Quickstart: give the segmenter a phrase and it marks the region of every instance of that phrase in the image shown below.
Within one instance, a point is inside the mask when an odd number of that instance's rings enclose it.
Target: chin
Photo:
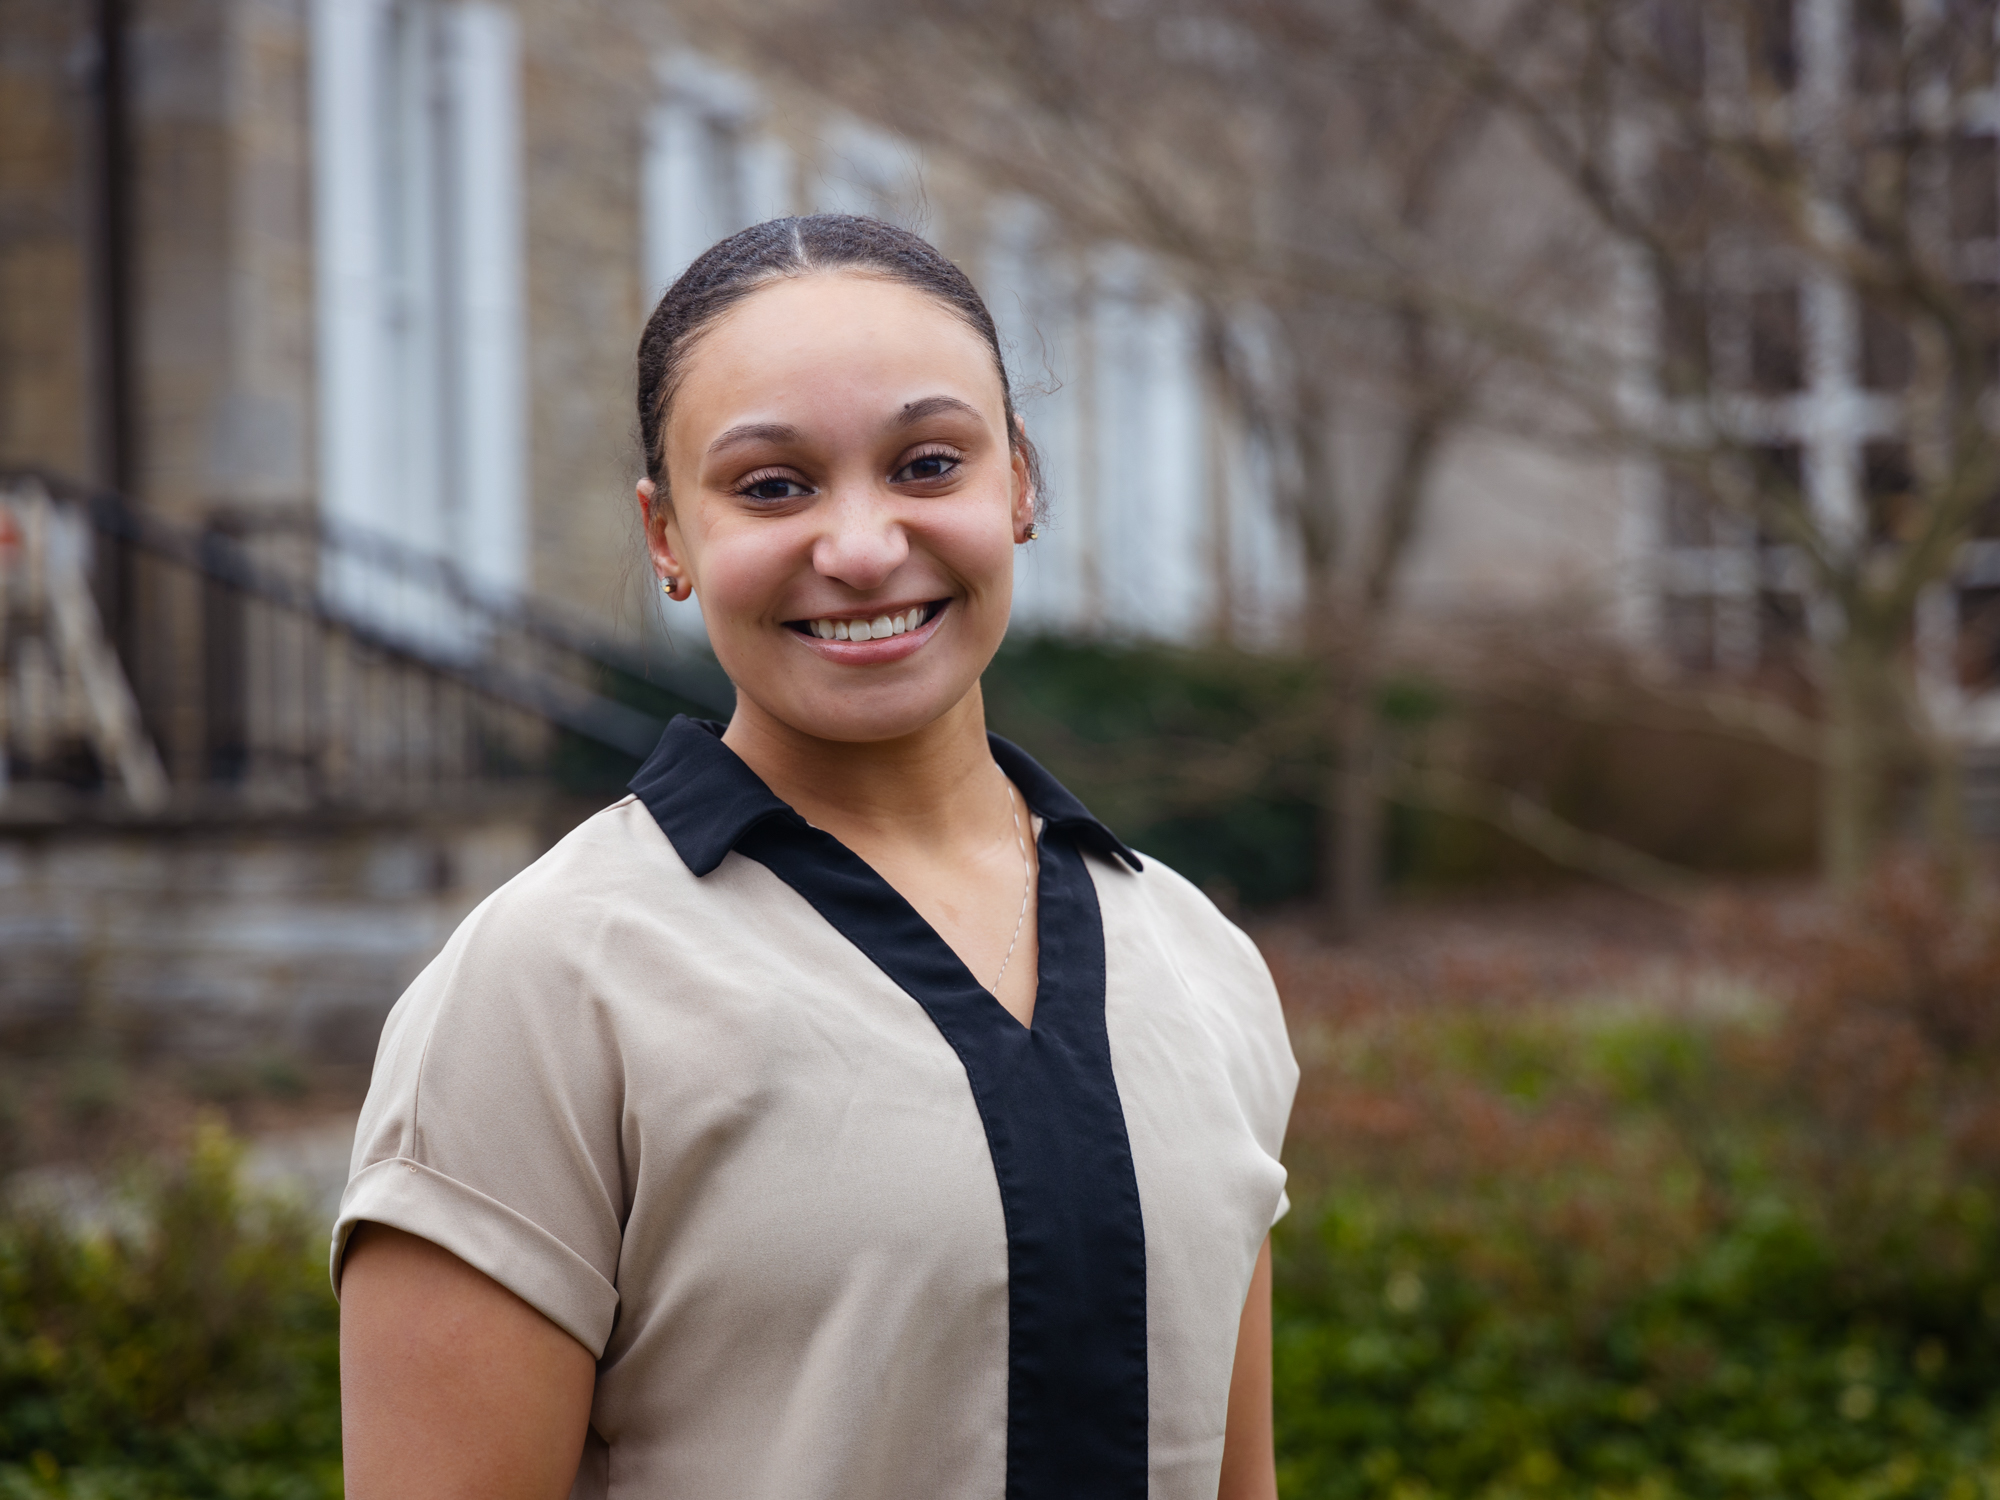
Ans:
[[[792,728],[810,737],[841,743],[873,743],[900,739],[918,733],[940,719],[965,696],[962,692],[947,701],[928,698],[920,702],[900,701],[876,705],[851,699],[829,702],[822,700],[785,705],[785,712],[781,715]]]
[[[868,743],[894,740],[918,733],[945,716],[962,701],[978,681],[976,673],[960,681],[955,673],[949,681],[923,680],[933,676],[927,673],[922,678],[850,688],[817,682],[788,684],[789,691],[760,703],[765,710],[797,732],[814,738],[843,743]]]

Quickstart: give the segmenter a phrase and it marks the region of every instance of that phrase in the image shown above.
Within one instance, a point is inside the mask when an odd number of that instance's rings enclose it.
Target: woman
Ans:
[[[818,216],[757,225],[707,251],[665,295],[639,354],[645,539],[666,593],[699,598],[712,645],[739,692],[728,727],[676,719],[622,801],[586,822],[472,914],[388,1019],[335,1236],[348,1492],[355,1499],[590,1495],[729,1500],[1272,1496],[1268,1231],[1284,1204],[1278,1152],[1296,1075],[1274,991],[1256,951],[1190,884],[1126,848],[1027,755],[985,733],[979,682],[1008,621],[1014,546],[1034,536],[1036,471],[988,313],[963,273],[918,237],[869,219]]]

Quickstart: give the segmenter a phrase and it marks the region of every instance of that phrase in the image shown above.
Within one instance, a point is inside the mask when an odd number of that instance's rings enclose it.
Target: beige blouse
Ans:
[[[1041,819],[1040,984],[1031,1028],[1009,1016],[905,901],[853,854],[786,808],[719,739],[719,726],[678,719],[621,802],[594,816],[478,908],[397,1004],[385,1027],[332,1247],[334,1280],[353,1225],[376,1220],[434,1241],[513,1290],[599,1357],[590,1435],[573,1495],[683,1500],[1073,1500],[1076,1496],[1212,1500],[1217,1486],[1235,1338],[1256,1252],[1285,1203],[1279,1152],[1297,1076],[1273,984],[1254,946],[1184,879],[1126,848],[1023,752],[996,738],[994,755]]]

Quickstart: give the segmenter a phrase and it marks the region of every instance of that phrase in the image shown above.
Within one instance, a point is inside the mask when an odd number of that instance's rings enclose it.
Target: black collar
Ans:
[[[804,823],[721,739],[723,724],[677,715],[628,786],[649,809],[693,874],[703,877],[715,869],[749,829],[773,817]],[[1086,809],[1065,787],[1022,750],[998,736],[988,735],[993,758],[1048,827],[1065,833],[1076,843],[1108,858],[1115,856],[1136,871],[1142,868],[1140,859]]]

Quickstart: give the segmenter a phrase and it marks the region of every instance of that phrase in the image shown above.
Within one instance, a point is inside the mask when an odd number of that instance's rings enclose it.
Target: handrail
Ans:
[[[430,581],[455,606],[484,622],[518,630],[542,643],[596,661],[637,680],[650,682],[698,705],[726,715],[733,700],[734,686],[713,662],[659,660],[603,633],[595,624],[554,601],[482,585],[449,559],[336,518],[302,515],[295,511],[262,521],[262,525],[295,526],[317,541],[327,555],[350,558],[394,574]],[[231,515],[248,521],[250,514],[238,511]]]
[[[314,572],[308,577],[258,558],[246,540],[216,529],[197,530],[136,507],[117,494],[38,469],[0,469],[0,485],[31,482],[77,507],[99,534],[122,546],[173,564],[234,593],[339,633],[368,651],[627,755],[643,759],[664,728],[659,717],[595,691],[587,682],[606,671],[661,690],[694,708],[724,709],[731,689],[719,669],[692,662],[660,663],[604,634],[559,606],[480,587],[450,563],[349,525],[302,517],[293,523],[314,545]],[[344,563],[370,569],[451,610],[453,618],[472,627],[452,640],[397,626],[393,615],[362,608],[325,583],[326,568]],[[508,638],[527,648],[530,664],[504,662],[481,644]],[[552,654],[570,663],[583,682],[539,667]]]

